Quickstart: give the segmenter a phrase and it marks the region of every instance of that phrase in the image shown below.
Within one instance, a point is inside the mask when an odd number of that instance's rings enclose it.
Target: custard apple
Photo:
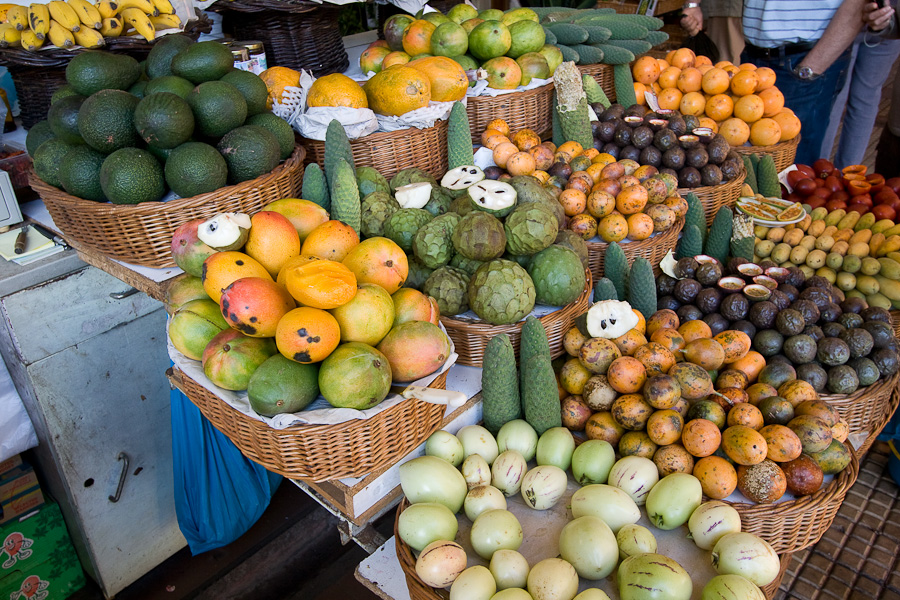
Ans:
[[[563,306],[575,301],[583,291],[586,281],[585,269],[576,253],[571,249],[558,245],[552,245],[533,256],[528,271],[534,285],[537,303],[556,306]]]
[[[503,225],[497,218],[485,212],[479,211],[474,211],[461,218],[453,234],[452,241],[456,252],[470,259],[486,261],[499,257],[503,254],[507,240]]]
[[[419,230],[414,237],[413,250],[416,257],[426,266],[432,268],[437,268],[449,263],[455,252],[451,238],[453,231],[462,217],[454,213],[448,213],[435,218]]]
[[[421,290],[425,282],[433,272],[433,269],[426,267],[412,255],[408,255],[408,275],[402,287],[406,287]]]
[[[556,217],[560,228],[564,228],[565,214],[562,206],[551,193],[532,176],[515,176],[505,182],[509,184],[514,188],[517,194],[517,205],[528,203],[539,203],[544,205],[551,210]]]
[[[429,200],[423,208],[429,212],[434,216],[438,216],[448,212],[454,199],[450,195],[447,190],[441,187],[433,187],[431,191],[431,195]]]
[[[482,320],[495,325],[514,323],[522,319],[533,310],[535,302],[535,287],[526,270],[513,261],[497,259],[488,262],[478,268],[469,281],[468,290],[468,301],[471,308]]]
[[[587,244],[583,238],[574,232],[568,229],[564,229],[559,231],[554,242],[555,245],[560,245],[572,249],[580,259],[584,268],[589,269],[589,253]]]
[[[392,214],[384,224],[384,236],[390,239],[396,243],[407,253],[412,252],[413,240],[417,232],[434,217],[427,211],[423,209],[413,208],[401,209]]]
[[[375,237],[380,237],[384,235],[384,223],[400,208],[399,204],[388,192],[376,191],[364,197],[361,206],[361,232],[364,238]]]
[[[449,210],[455,212],[461,216],[465,216],[476,209],[470,197],[465,193],[452,201]]]
[[[385,177],[380,174],[377,170],[372,167],[356,167],[356,175],[360,196],[364,197],[374,192],[379,191],[390,193],[391,189],[389,183]]]
[[[448,266],[443,266],[433,272],[425,282],[422,288],[422,292],[436,300],[441,314],[450,316],[465,312],[469,309],[467,294],[469,275],[460,269]]]
[[[438,187],[438,183],[434,177],[424,170],[416,168],[410,168],[399,171],[391,180],[389,185],[393,191],[400,187],[413,183],[424,182],[430,183],[434,187]]]
[[[471,276],[485,261],[472,260],[465,257],[460,254],[455,254],[452,258],[449,264],[451,266],[459,268],[466,272]]]
[[[556,238],[558,230],[558,222],[556,217],[549,208],[540,203],[527,203],[518,205],[505,220],[506,244],[508,252],[515,255],[533,255],[551,245]]]

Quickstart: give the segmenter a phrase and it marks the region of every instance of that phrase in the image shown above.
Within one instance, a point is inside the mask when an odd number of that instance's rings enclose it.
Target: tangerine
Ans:
[[[493,159],[496,165],[505,170],[508,161],[513,155],[519,152],[519,149],[511,142],[502,142],[493,149]]]
[[[627,220],[629,232],[627,238],[637,241],[647,239],[653,234],[654,228],[653,219],[648,215],[644,213],[637,213],[629,216]]]
[[[682,69],[695,66],[696,54],[688,48],[680,48],[674,52],[671,60],[667,59],[672,65]]]
[[[507,137],[510,133],[510,129],[508,124],[502,119],[493,119],[487,126],[488,129],[493,129],[498,131]]]
[[[368,108],[368,102],[365,91],[357,82],[343,74],[334,73],[316,79],[310,88],[307,98],[307,104],[312,107],[335,107]]]
[[[648,193],[647,189],[640,185],[632,185],[623,189],[616,197],[616,209],[623,215],[632,215],[641,212],[648,202]]]
[[[742,146],[749,140],[750,134],[750,126],[741,119],[732,117],[719,124],[719,132],[731,146]]]
[[[671,65],[663,58],[656,58],[657,62],[659,66],[660,72]]]
[[[485,140],[484,146],[491,150],[493,150],[502,143],[511,143],[510,139],[507,136],[495,131],[492,135]]]
[[[701,127],[705,127],[711,129],[714,133],[718,133],[718,129],[719,127],[718,122],[708,116],[699,116],[699,122]],[[732,104],[733,107],[733,101]]]
[[[750,71],[755,71],[757,70],[757,66],[755,64],[751,63],[740,63],[742,64],[738,65],[739,70]]]
[[[678,331],[684,339],[686,343],[699,339],[708,338],[712,338],[712,333],[711,329],[707,323],[701,320],[691,320],[683,323],[679,326]]]
[[[483,132],[481,136],[481,142],[483,146],[487,146],[487,140],[495,135],[500,135],[506,137],[501,131],[494,129],[490,128],[486,128]]]
[[[705,109],[705,115],[714,121],[722,121],[731,117],[733,113],[734,104],[730,96],[726,94],[720,93],[710,97],[706,102]]]
[[[755,71],[747,70],[740,70],[732,76],[730,89],[733,93],[740,96],[745,96],[754,93],[759,82],[759,79]]]
[[[780,112],[784,107],[785,100],[783,95],[777,87],[770,87],[761,91],[757,94],[762,100],[764,104],[764,108],[763,117],[772,117]]]
[[[607,374],[607,378],[610,385],[621,394],[637,394],[643,386],[646,380],[646,372],[642,363],[638,360],[630,356],[624,356],[614,360],[610,365]]]
[[[602,218],[599,222],[597,228],[597,234],[607,243],[614,241],[618,242],[624,239],[628,233],[628,224],[626,219],[621,213],[614,212]]]
[[[528,152],[523,151],[513,154],[507,161],[506,168],[510,175],[517,176],[531,175],[535,171],[536,165],[535,158]]]
[[[521,151],[527,151],[541,143],[541,138],[533,130],[527,129],[522,129],[514,134],[511,140],[518,148]]]
[[[612,213],[616,207],[616,200],[614,196],[607,192],[600,189],[595,189],[586,197],[586,209],[589,214],[597,219],[601,219]]]
[[[696,55],[694,65],[695,67],[706,66],[712,66],[713,64],[710,58],[704,55]]]
[[[781,139],[781,129],[777,122],[771,118],[762,118],[752,124],[750,132],[750,144],[756,146],[768,146],[778,143]]]
[[[646,85],[642,83],[638,82],[634,82],[633,84],[637,105],[645,105],[646,103],[645,94],[648,89]]]

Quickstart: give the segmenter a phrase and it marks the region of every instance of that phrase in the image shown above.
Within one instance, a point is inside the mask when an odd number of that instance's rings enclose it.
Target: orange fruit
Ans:
[[[431,52],[431,38],[436,28],[434,24],[423,19],[419,19],[412,22],[406,30],[402,39],[403,50],[412,57]]]
[[[702,75],[698,69],[694,67],[683,68],[677,79],[676,85],[683,93],[694,92],[699,92],[702,88]]]
[[[682,98],[678,108],[681,113],[685,115],[691,115],[698,116],[704,113],[706,103],[706,99],[701,92],[692,91],[685,94]]]
[[[785,141],[793,139],[800,133],[801,127],[801,122],[794,114],[788,111],[788,109],[784,109],[780,112],[772,117],[778,124],[781,129],[781,136],[780,141]]]
[[[496,135],[505,137],[507,136],[498,130],[492,128],[488,128],[484,130],[481,136],[481,142],[483,146],[487,147],[487,140]]]
[[[493,149],[493,159],[496,165],[505,170],[508,161],[510,157],[519,152],[519,150],[512,142],[502,142]]]
[[[378,114],[394,116],[398,116],[413,110],[427,106],[431,99],[431,86],[428,76],[416,69],[405,65],[397,65],[388,69],[382,70],[366,82],[363,87],[368,101],[368,107]]]
[[[749,94],[753,94],[756,90],[759,79],[754,71],[746,70],[740,70],[731,78],[731,91],[735,94],[741,96],[745,96]]]
[[[755,71],[757,70],[757,66],[755,64],[751,63],[740,63],[742,64],[738,65],[739,70],[751,71]]]
[[[637,104],[642,105],[646,105],[645,94],[648,88],[645,84],[638,82],[634,82],[633,85]]]
[[[632,72],[634,81],[647,85],[651,84],[658,79],[661,71],[660,66],[656,59],[650,56],[643,56],[636,60],[632,68]]]
[[[414,60],[407,63],[408,67],[416,69],[425,75],[430,82],[431,100],[437,102],[447,102],[458,101],[465,97],[469,82],[464,70],[459,63],[447,57],[441,56],[434,56]]]
[[[734,107],[734,103],[729,95],[720,93],[712,96],[707,100],[705,107],[705,115],[715,121],[722,121],[732,116]]]
[[[671,65],[668,63],[666,59],[660,58],[656,58],[657,62],[659,66],[660,72]]]
[[[511,155],[507,161],[506,169],[511,176],[530,175],[535,171],[536,166],[536,162],[533,156],[528,152],[521,151]]]
[[[597,233],[604,241],[608,243],[614,241],[618,242],[624,239],[628,233],[628,226],[626,218],[620,213],[616,212],[612,212],[601,219],[598,224]]]
[[[522,151],[527,151],[541,143],[541,140],[537,133],[529,129],[522,129],[514,134],[510,140]]]
[[[754,94],[743,96],[735,102],[734,109],[734,116],[749,124],[751,124],[764,116],[765,105],[762,99],[758,96]]]
[[[681,69],[673,66],[670,66],[663,70],[658,77],[657,82],[662,89],[674,88],[676,87],[678,78],[681,73]]]
[[[781,129],[777,122],[771,118],[762,118],[752,124],[750,132],[750,144],[756,146],[766,146],[778,143],[781,139]]]
[[[275,336],[276,344],[280,353],[293,361],[305,364],[319,362],[325,359],[338,345],[340,341],[340,330],[337,320],[329,313],[324,310],[308,307],[300,307],[290,311],[279,320]]]
[[[732,363],[729,363],[728,368],[743,371],[748,377],[750,383],[755,383],[761,370],[765,367],[766,363],[765,358],[758,352],[751,350],[742,358]]]
[[[745,122],[738,118],[730,118],[719,124],[719,132],[731,146],[739,146],[743,145],[749,140],[750,134],[750,126]]]
[[[701,75],[705,75],[708,71],[714,68],[712,65],[704,64],[700,65],[697,65],[696,68],[700,71]]]
[[[699,122],[701,127],[705,127],[711,129],[715,133],[717,133],[719,127],[717,122],[708,116],[699,116]],[[733,101],[732,104],[733,107]]]
[[[629,232],[627,238],[634,240],[643,240],[649,238],[653,233],[653,219],[648,215],[644,213],[631,214],[627,219]]]
[[[605,165],[598,163],[592,163],[585,171],[591,176],[595,183],[599,181],[601,177],[602,170]]]
[[[595,189],[587,196],[586,203],[586,209],[589,214],[597,219],[601,219],[606,216],[612,213],[616,206],[616,198],[607,192],[599,189]]]
[[[408,63],[411,58],[406,52],[400,51],[394,51],[385,56],[382,63],[382,70],[395,65],[402,65]]]
[[[301,254],[310,255],[329,260],[342,261],[352,248],[360,243],[359,236],[352,227],[338,220],[330,220],[317,227],[307,236],[301,248]]]
[[[566,189],[559,195],[558,202],[563,206],[566,216],[574,216],[585,212],[586,208],[587,197],[582,191],[575,189]]]
[[[301,305],[325,310],[335,308],[344,304],[352,299],[357,291],[357,279],[354,273],[342,263],[330,260],[319,260],[304,263],[292,264],[290,268],[286,268],[284,274],[284,284],[291,296]]]
[[[666,55],[664,59],[667,63],[671,64],[675,54],[675,50],[670,50]]]
[[[713,65],[716,67],[725,69],[724,68],[727,66],[734,66],[732,65],[734,64],[727,60],[721,60]]]
[[[680,325],[677,331],[682,335],[686,343],[699,339],[708,338],[712,338],[712,332],[708,324],[701,320],[692,320],[684,322]]]
[[[755,71],[759,80],[756,90],[758,92],[770,88],[775,85],[776,77],[775,71],[768,67],[760,67]]]
[[[510,129],[508,124],[502,119],[493,119],[487,126],[488,129],[493,129],[498,131],[507,137],[510,133]]]
[[[713,67],[703,74],[701,82],[701,86],[704,92],[711,95],[722,94],[729,90],[731,81],[728,73],[724,70],[717,67]]]
[[[300,73],[287,67],[273,66],[260,73],[260,77],[266,85],[269,93],[267,100],[267,108],[271,109],[273,105],[273,98],[281,102],[285,87],[298,87],[299,83]]]
[[[651,90],[654,94],[658,96],[661,92],[662,91],[662,87],[657,83],[659,82],[655,82],[650,85]]]
[[[499,144],[504,143],[511,143],[510,139],[506,136],[495,131],[491,136],[486,139],[484,146],[491,150],[495,149]]]
[[[695,63],[696,57],[695,53],[691,50],[687,48],[680,48],[674,52],[671,60],[666,59],[673,65],[681,69],[689,67],[693,67]]]
[[[365,93],[358,83],[345,75],[338,73],[334,73],[317,78],[310,88],[307,97],[307,104],[311,107],[335,107],[368,108],[368,102]]]
[[[658,104],[661,109],[672,110],[678,110],[683,96],[682,92],[676,88],[672,87],[673,88],[664,88],[658,97]]]
[[[648,201],[649,195],[647,189],[640,185],[632,185],[623,189],[616,197],[616,207],[619,212],[624,215],[632,215],[641,212]]]
[[[783,95],[777,87],[770,87],[757,94],[764,104],[764,108],[763,117],[772,117],[780,112],[784,106],[785,99]]]
[[[720,67],[731,75],[733,76],[735,73],[739,72],[739,68],[736,66],[732,64],[729,63]]]
[[[697,55],[695,58],[695,62],[694,67],[706,66],[712,66],[713,64],[710,58],[704,55]]]

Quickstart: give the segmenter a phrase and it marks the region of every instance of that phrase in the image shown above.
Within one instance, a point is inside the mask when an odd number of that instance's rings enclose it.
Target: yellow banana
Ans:
[[[162,14],[157,17],[149,17],[151,22],[157,31],[174,28],[181,29],[182,27],[182,22],[178,16],[174,14]]]
[[[63,27],[68,30],[74,32],[80,30],[80,21],[75,11],[67,4],[61,0],[52,0],[48,5],[51,18],[59,23]]]
[[[127,7],[120,12],[121,16],[126,22],[133,26],[136,31],[148,41],[153,41],[155,38],[155,28],[149,18],[149,16],[139,9],[132,7]]]
[[[31,29],[39,40],[44,40],[49,31],[51,19],[47,5],[43,4],[31,4],[29,7],[29,24]]]
[[[13,7],[18,5],[14,4],[4,3],[0,5],[0,23],[7,21],[6,16],[9,9]]]
[[[105,37],[116,37],[120,36],[123,30],[123,19],[116,17],[112,18],[107,18],[103,19],[102,26],[99,32]]]
[[[151,0],[154,7],[159,11],[160,15],[174,14],[175,10],[173,6],[169,0]]]
[[[21,32],[16,29],[14,25],[7,23],[0,24],[0,48],[3,48],[19,46],[21,42]]]
[[[82,24],[89,28],[98,30],[102,25],[102,18],[97,8],[86,0],[67,0],[67,3],[73,8]]]
[[[57,21],[51,19],[48,35],[50,42],[55,46],[59,48],[72,48],[75,44],[75,40],[72,32],[58,23]]]
[[[87,27],[83,27],[78,31],[73,33],[76,43],[85,48],[96,48],[101,46],[105,43],[102,35],[96,30]]]
[[[95,5],[103,19],[116,17],[119,9],[118,4],[112,0],[102,0]]]
[[[23,6],[14,6],[7,11],[7,23],[13,25],[17,30],[22,31],[28,28],[28,9]]]
[[[21,43],[23,48],[29,51],[36,51],[43,45],[44,41],[36,36],[35,32],[30,29],[26,29],[21,34]]]
[[[155,16],[159,16],[160,12],[153,4],[150,0],[117,0],[120,15],[125,10],[129,8],[135,8],[148,15]]]

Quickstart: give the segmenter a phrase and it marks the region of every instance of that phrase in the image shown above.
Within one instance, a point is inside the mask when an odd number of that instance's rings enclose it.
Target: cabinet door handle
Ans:
[[[129,456],[124,452],[120,452],[117,457],[117,460],[123,461],[123,465],[121,473],[115,494],[108,497],[109,501],[114,503],[119,501],[123,489],[129,465]]]
[[[126,298],[139,292],[138,288],[132,287],[122,292],[109,293],[109,296],[113,299],[120,300]]]

